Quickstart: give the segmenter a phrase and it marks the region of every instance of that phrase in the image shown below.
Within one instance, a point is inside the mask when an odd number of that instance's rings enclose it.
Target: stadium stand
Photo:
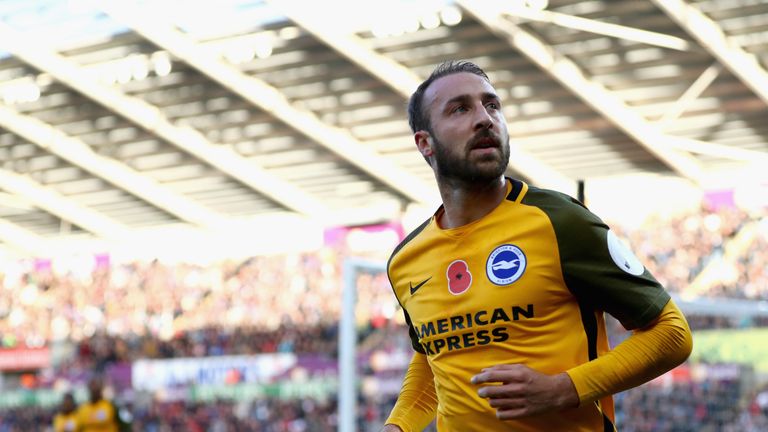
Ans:
[[[605,181],[622,202],[611,201],[608,208],[658,210],[644,227],[610,222],[660,281],[688,308],[687,317],[701,343],[689,362],[659,379],[615,397],[621,431],[768,431],[768,354],[765,350],[768,291],[768,92],[768,0],[509,0],[487,9],[475,1],[188,0],[97,2],[85,0],[4,0],[0,2],[0,432],[48,431],[63,394],[71,390],[79,403],[87,397],[85,385],[94,374],[106,378],[106,392],[132,420],[133,431],[335,432],[340,421],[337,356],[345,262],[366,257],[384,265],[392,246],[372,250],[325,244],[315,225],[347,229],[388,220],[403,227],[433,207],[436,197],[432,172],[417,152],[403,112],[409,94],[435,65],[449,58],[472,60],[487,70],[502,100],[515,150],[506,174],[574,195],[583,179],[589,197],[596,183]],[[356,274],[357,363],[359,378],[355,432],[376,432],[392,407],[412,348],[384,273]],[[654,186],[629,192],[624,181],[635,176],[683,189]],[[705,192],[711,197],[694,210],[672,211],[674,201],[695,201]],[[609,320],[612,345],[627,336],[620,324]],[[356,18],[325,22],[326,11],[339,9]]]
[[[322,391],[309,395],[264,392],[260,394],[218,393],[192,399],[187,392],[138,391],[119,374],[137,361],[288,354],[303,358],[320,358],[333,365],[338,348],[339,305],[343,252],[325,249],[312,253],[253,257],[245,260],[220,262],[214,265],[164,264],[160,261],[98,264],[90,272],[65,270],[50,262],[20,261],[14,271],[5,272],[0,287],[0,336],[4,349],[55,347],[59,357],[46,368],[17,375],[15,385],[28,392],[78,387],[91,372],[106,373],[112,397],[131,408],[134,430],[214,430],[317,431],[334,430],[337,415],[333,391]],[[766,419],[766,389],[752,388],[746,377],[756,374],[743,366],[688,363],[671,374],[617,397],[617,417],[624,431],[760,430]],[[358,425],[360,431],[375,430],[389,412],[410,353],[410,343],[384,273],[360,273],[357,278],[359,298],[357,305],[358,350],[362,376]],[[723,249],[752,217],[732,209],[706,210],[674,217],[668,236],[653,237],[638,229],[628,235],[648,264],[674,291],[695,279],[714,254]],[[33,430],[32,425],[52,417],[56,405],[15,407],[5,400],[0,415],[0,430]],[[726,315],[688,314],[693,331],[768,326],[768,319],[759,319],[747,323]],[[764,271],[764,237],[757,235],[741,261],[744,282]],[[612,344],[618,344],[627,334],[615,320],[608,320]],[[652,220],[647,230],[655,230],[667,223]],[[14,374],[6,374],[5,385],[14,385]],[[744,293],[727,291],[735,297],[746,297]],[[381,260],[387,251],[378,251]],[[692,269],[685,275],[680,268]]]

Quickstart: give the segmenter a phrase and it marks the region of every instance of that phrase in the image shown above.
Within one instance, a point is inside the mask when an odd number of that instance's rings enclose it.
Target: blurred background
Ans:
[[[402,315],[383,270],[393,246],[434,211],[439,202],[432,171],[415,149],[404,112],[408,96],[439,62],[448,59],[469,59],[485,69],[502,99],[511,134],[512,155],[507,175],[580,197],[620,235],[679,302],[695,333],[691,360],[655,381],[617,396],[617,423],[621,431],[768,431],[768,0],[410,0],[325,1],[263,0],[180,1],[0,0],[0,432],[50,430],[64,393],[73,392],[78,403],[86,401],[89,378],[103,376],[106,397],[114,401],[137,431],[377,431],[391,408],[412,353]],[[352,329],[353,384],[340,388],[340,335]],[[341,330],[344,290],[355,293],[354,318]],[[621,325],[609,320],[614,345],[627,336]],[[341,399],[355,408],[353,419],[338,414]]]

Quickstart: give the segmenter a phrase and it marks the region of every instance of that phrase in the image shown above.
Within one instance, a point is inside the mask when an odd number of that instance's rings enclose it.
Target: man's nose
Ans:
[[[474,126],[474,130],[489,129],[493,126],[493,119],[487,111],[485,107],[481,104],[479,108],[475,110]]]

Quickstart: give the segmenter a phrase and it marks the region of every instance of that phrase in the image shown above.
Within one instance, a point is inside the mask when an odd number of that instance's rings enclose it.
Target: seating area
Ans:
[[[343,252],[329,248],[311,252],[257,257],[207,266],[159,262],[111,262],[109,257],[67,264],[33,259],[5,264],[0,273],[0,342],[5,349],[48,346],[69,347],[54,365],[53,375],[101,372],[116,364],[128,365],[143,359],[198,358],[276,353],[323,356],[333,360],[338,350],[338,326],[341,310]],[[617,396],[617,417],[623,431],[765,430],[767,402],[745,403],[747,390],[732,382],[693,379],[666,386],[650,384]],[[333,431],[337,422],[335,399],[262,397],[238,401],[222,399],[212,403],[157,399],[151,395],[134,400],[117,393],[117,399],[131,406],[135,430],[150,431],[174,430]],[[613,229],[630,242],[640,259],[672,293],[681,293],[747,224],[766,224],[766,220],[733,209],[703,210],[699,213],[679,215],[668,221],[650,221],[648,227],[628,233],[612,223]],[[384,273],[361,273],[357,276],[358,298],[356,314],[362,364],[372,364],[383,353],[411,354],[401,312]],[[758,230],[736,262],[738,276],[729,284],[712,285],[704,294],[746,299],[768,299],[768,243],[764,231]],[[0,408],[0,431],[32,430],[39,419],[52,417],[56,406]],[[362,395],[358,431],[376,430],[386,416],[397,394]],[[694,330],[737,328],[743,323],[720,315],[690,314],[688,320]],[[609,320],[612,343],[617,343],[626,335],[616,322]],[[30,388],[54,384],[40,376]],[[361,374],[376,375],[376,368],[362,367]],[[768,326],[768,319],[757,319],[751,325]],[[377,258],[384,263],[390,251],[380,251]]]

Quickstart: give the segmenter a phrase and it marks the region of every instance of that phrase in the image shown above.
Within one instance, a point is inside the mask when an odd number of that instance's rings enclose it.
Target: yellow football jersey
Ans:
[[[530,187],[522,181],[507,179],[507,198],[488,215],[467,225],[451,229],[440,229],[434,216],[410,234],[393,252],[387,269],[393,289],[404,311],[414,349],[425,355],[433,375],[438,402],[436,423],[440,432],[535,431],[613,431],[613,403],[610,397],[593,404],[559,412],[511,421],[498,420],[488,401],[476,395],[479,387],[470,383],[470,379],[484,368],[499,364],[524,364],[542,373],[557,374],[596,358],[609,350],[603,316],[604,311],[614,315],[628,330],[644,326],[657,316],[669,299],[668,294],[601,220],[572,198],[556,192]]]
[[[118,432],[116,408],[112,402],[102,399],[95,403],[89,401],[80,405],[77,412],[78,423],[82,432]]]
[[[53,423],[53,428],[54,432],[74,432],[78,431],[77,415],[77,411],[73,411],[72,413],[66,414],[60,412],[55,415]]]

